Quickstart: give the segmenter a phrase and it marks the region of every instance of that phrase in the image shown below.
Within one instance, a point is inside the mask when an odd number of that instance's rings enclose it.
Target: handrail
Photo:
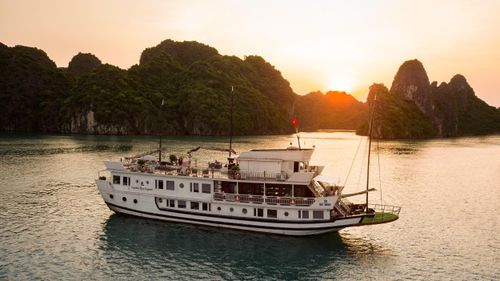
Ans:
[[[399,216],[400,210],[401,212],[401,208],[402,207],[393,205],[377,204],[369,204],[369,208],[373,209],[375,212],[386,213],[394,214]]]
[[[229,193],[217,192],[213,194],[213,199],[219,201],[237,202],[246,203],[273,205],[292,206],[292,205],[299,206],[311,206],[315,202],[315,198],[305,197],[283,197],[269,196],[246,194],[241,194]]]

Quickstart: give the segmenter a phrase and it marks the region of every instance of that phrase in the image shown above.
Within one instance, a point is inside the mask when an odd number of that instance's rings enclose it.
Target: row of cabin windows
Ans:
[[[307,210],[300,210],[299,209],[298,214],[299,219],[309,219],[309,211]],[[268,218],[277,218],[277,210],[273,209],[268,209],[266,210],[267,214],[266,214]],[[313,219],[324,219],[324,212],[322,211],[312,211],[313,213]],[[254,216],[259,217],[264,217],[264,209],[262,208],[254,208]],[[288,216],[288,212],[285,212],[283,215]]]
[[[309,219],[309,211],[307,210],[299,210],[298,213],[298,218],[301,219]],[[313,219],[323,219],[324,217],[324,211],[312,211]]]
[[[174,181],[164,180],[155,180],[155,189],[162,189],[171,190],[175,190],[175,183]],[[113,184],[119,184],[123,183],[124,186],[130,186],[130,177],[122,176],[124,177],[121,177],[116,175],[114,176],[113,177]],[[211,185],[209,184],[201,184],[201,192],[210,194],[211,192]],[[190,183],[190,191],[193,192],[200,192],[199,183]],[[185,186],[181,183],[179,186],[182,188]],[[139,183],[139,180],[136,180],[136,183]],[[146,184],[149,184],[149,181],[146,181]],[[142,181],[141,184],[142,186]]]
[[[167,207],[171,208],[175,208],[177,205],[177,208],[183,209],[187,209],[188,205],[188,201],[184,200],[166,199],[166,203]],[[202,203],[194,201],[189,201],[189,209],[194,210],[211,211],[211,204],[209,203]],[[158,200],[162,200],[161,198]]]
[[[155,180],[155,189],[163,189],[165,188],[167,190],[175,190],[175,183],[174,181],[162,180]]]

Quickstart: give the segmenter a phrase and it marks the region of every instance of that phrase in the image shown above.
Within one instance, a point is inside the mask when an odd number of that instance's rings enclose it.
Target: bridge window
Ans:
[[[113,176],[113,184],[120,184],[120,176]]]
[[[208,211],[209,207],[208,209],[209,206],[208,205],[210,204],[206,203],[202,203],[202,210],[204,211]]]
[[[127,186],[130,185],[130,177],[125,177],[124,175],[123,180],[123,185]]]

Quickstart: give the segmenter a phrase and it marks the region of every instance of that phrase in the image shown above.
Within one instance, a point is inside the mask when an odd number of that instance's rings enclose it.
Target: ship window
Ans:
[[[166,190],[175,190],[175,185],[174,181],[166,181]]]
[[[186,208],[186,201],[184,200],[178,200],[178,208]]]
[[[139,181],[140,180],[136,179],[136,183],[139,183]]]
[[[169,207],[173,207],[171,208],[175,207],[175,200],[173,199],[168,199],[167,202],[167,206]]]
[[[263,217],[263,209],[261,208],[257,208],[257,216],[259,217]]]
[[[198,210],[199,210],[199,202],[190,202],[190,205],[191,209]]]
[[[231,207],[230,210],[230,212],[233,212],[234,210],[235,209]]]
[[[284,212],[284,215],[287,216],[290,214],[288,212]]]
[[[208,209],[208,203],[202,203],[202,209],[203,211],[207,211]]]
[[[134,199],[133,201],[136,205],[138,201],[137,200],[137,199]]]
[[[145,183],[149,185],[149,181],[145,181],[147,182]]]
[[[179,188],[181,188],[185,187],[184,186],[183,182],[182,184],[181,182],[179,186],[181,187]]]
[[[267,211],[267,217],[270,218],[277,218],[277,210],[269,209]]]
[[[163,199],[162,198],[158,198],[158,202],[161,203],[162,203]]]
[[[120,176],[113,176],[113,184],[120,184]]]
[[[125,203],[127,200],[127,198],[126,197],[122,197],[122,199]]]
[[[157,180],[157,188],[159,189],[163,189],[164,187],[164,181],[162,180]]]
[[[202,184],[202,193],[211,193],[211,188],[210,184]]]
[[[126,185],[124,186],[128,185],[128,181],[129,183],[128,178],[129,177],[123,177],[123,185]]]
[[[299,211],[299,218],[308,219],[309,217],[309,211],[305,210],[301,210],[303,211]]]
[[[217,210],[220,211],[221,211],[221,207],[217,207]]]
[[[242,208],[242,213],[245,214],[247,214],[247,210],[245,207],[243,210]]]
[[[236,186],[236,182],[230,182],[222,181],[221,183],[222,191],[225,193],[235,193]]]
[[[313,211],[313,219],[323,219],[324,217],[324,212],[322,211]]]
[[[112,200],[114,198],[113,194],[109,194],[109,196]]]
[[[199,183],[193,183],[193,192],[199,192]]]

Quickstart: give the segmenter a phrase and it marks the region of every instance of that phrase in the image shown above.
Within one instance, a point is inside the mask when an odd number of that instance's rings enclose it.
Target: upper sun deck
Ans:
[[[309,185],[313,179],[321,173],[323,166],[313,166],[308,164],[315,149],[301,149],[294,147],[289,147],[286,149],[257,149],[241,153],[236,159],[236,164],[232,158],[227,164],[216,161],[205,166],[201,162],[193,158],[188,154],[189,157],[173,162],[158,162],[156,157],[148,155],[137,158],[133,157],[129,158],[125,158],[125,162],[119,162],[105,161],[108,170],[124,170],[128,172],[147,173],[181,176],[201,177],[238,180],[245,181],[270,182],[268,181],[281,182],[297,183]]]
[[[238,161],[276,161],[309,162],[315,149],[299,149],[294,147],[290,147],[286,149],[259,149],[251,150],[246,152],[242,152],[238,158],[237,157]]]

